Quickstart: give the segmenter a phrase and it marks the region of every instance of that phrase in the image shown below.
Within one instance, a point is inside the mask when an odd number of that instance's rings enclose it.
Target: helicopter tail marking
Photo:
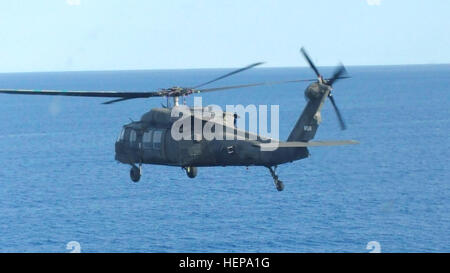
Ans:
[[[306,142],[314,138],[315,135],[321,121],[321,117],[320,110],[325,100],[328,95],[328,92],[325,92],[317,98],[313,99],[308,99],[307,104],[304,109],[296,124],[290,134],[287,140],[288,142],[297,141],[302,142]]]

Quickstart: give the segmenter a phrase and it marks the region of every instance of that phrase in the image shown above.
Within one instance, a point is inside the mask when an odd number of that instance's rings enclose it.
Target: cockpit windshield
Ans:
[[[122,129],[121,133],[120,133],[118,138],[117,141],[119,142],[124,140],[125,134],[125,129],[126,128]]]

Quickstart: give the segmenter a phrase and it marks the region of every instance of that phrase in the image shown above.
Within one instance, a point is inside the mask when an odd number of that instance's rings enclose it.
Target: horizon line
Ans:
[[[84,72],[115,72],[138,71],[156,71],[195,70],[213,70],[234,69],[241,68],[239,67],[203,67],[199,68],[150,68],[128,69],[109,69],[87,70],[53,70],[31,71],[22,71],[0,72],[0,74],[9,74],[32,73],[61,73]],[[387,67],[410,66],[437,66],[450,65],[450,63],[419,63],[415,64],[387,64],[381,65],[377,64],[359,65],[343,65],[346,67]],[[268,65],[270,66],[252,68],[253,70],[257,69],[292,68],[309,68],[309,66],[272,66]],[[324,66],[318,66],[316,67],[329,68],[333,68],[336,66],[330,65]]]

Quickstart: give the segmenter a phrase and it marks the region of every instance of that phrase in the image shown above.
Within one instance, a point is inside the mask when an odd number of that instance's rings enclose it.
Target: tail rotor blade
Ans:
[[[340,124],[341,130],[345,130],[346,128],[346,126],[341,114],[335,102],[334,98],[330,93],[329,98],[333,106],[338,118]]]
[[[342,78],[344,77],[340,77],[344,74],[346,74],[346,70],[342,63],[337,67],[337,68],[334,73],[332,77],[325,83],[328,85],[332,86],[333,83],[337,80]]]
[[[304,48],[303,46],[300,51],[301,51],[302,54],[310,66],[314,71],[318,78],[322,77],[321,76],[318,70],[314,64]]]

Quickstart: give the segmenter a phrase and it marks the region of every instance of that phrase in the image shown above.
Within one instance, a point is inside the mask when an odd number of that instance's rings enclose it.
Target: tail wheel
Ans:
[[[197,167],[185,167],[186,173],[189,178],[195,178],[197,175],[197,171],[198,173]]]
[[[138,182],[140,180],[141,176],[141,172],[139,168],[135,166],[132,166],[131,170],[130,168],[130,177],[133,182]]]

